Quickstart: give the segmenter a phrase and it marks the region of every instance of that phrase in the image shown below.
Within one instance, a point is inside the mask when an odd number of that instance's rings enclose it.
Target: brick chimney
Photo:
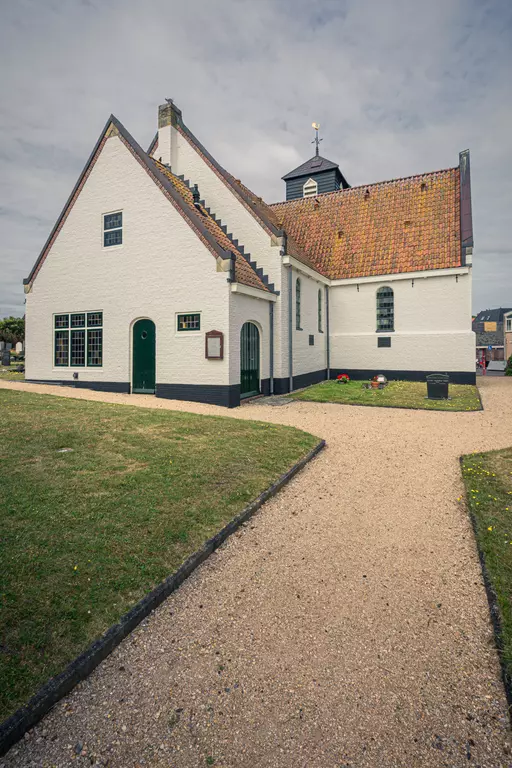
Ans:
[[[175,172],[177,171],[177,134],[176,127],[181,120],[181,110],[170,99],[164,104],[159,106],[158,113],[158,146],[153,156],[169,167]]]

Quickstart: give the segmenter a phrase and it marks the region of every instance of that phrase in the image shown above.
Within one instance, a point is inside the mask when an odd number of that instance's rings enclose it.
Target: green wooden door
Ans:
[[[259,365],[260,355],[259,330],[252,322],[247,322],[242,326],[241,333],[241,345],[240,349],[241,369],[241,385],[240,394],[241,398],[259,394],[260,378]]]
[[[155,394],[156,342],[155,324],[150,319],[141,319],[136,322],[133,327],[133,365],[132,388],[133,393]]]

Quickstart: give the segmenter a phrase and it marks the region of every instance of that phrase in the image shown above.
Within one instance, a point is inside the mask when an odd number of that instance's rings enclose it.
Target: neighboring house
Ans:
[[[512,355],[512,310],[510,310],[504,314],[504,338],[505,356],[505,360],[508,360]]]
[[[157,396],[237,406],[241,398],[258,393],[283,393],[345,372],[361,380],[381,372],[392,378],[422,380],[428,372],[447,371],[454,382],[475,382],[474,335],[470,328],[472,238],[469,151],[461,152],[458,167],[351,189],[336,164],[317,156],[286,176],[288,202],[269,206],[220,166],[184,124],[181,111],[171,102],[159,107],[158,132],[146,153],[113,115],[109,119],[26,283],[26,378],[121,392],[154,392]]]
[[[504,361],[506,358],[505,349],[504,326],[504,318],[507,312],[512,311],[512,309],[505,308],[487,309],[479,312],[477,316],[473,318],[472,327],[476,335],[476,347],[477,357],[480,361],[484,359],[488,362],[495,361]]]

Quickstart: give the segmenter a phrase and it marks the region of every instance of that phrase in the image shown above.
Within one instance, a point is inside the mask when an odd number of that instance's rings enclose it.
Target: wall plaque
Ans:
[[[223,359],[224,335],[221,331],[212,330],[205,334],[205,357],[208,359]]]

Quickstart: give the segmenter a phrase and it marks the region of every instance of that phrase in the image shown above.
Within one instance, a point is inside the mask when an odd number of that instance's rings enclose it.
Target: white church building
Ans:
[[[475,382],[475,338],[471,328],[472,230],[469,151],[462,152],[455,168],[351,188],[338,167],[318,154],[285,176],[286,202],[268,205],[222,167],[188,129],[177,106],[170,102],[159,107],[158,134],[145,152],[114,116],[110,117],[25,284],[26,302],[26,377],[28,381],[51,382],[115,392],[153,393],[160,397],[238,406],[243,398],[259,394],[280,394],[345,373],[358,380],[382,373],[391,379],[423,380],[429,372],[448,372],[453,383]]]

